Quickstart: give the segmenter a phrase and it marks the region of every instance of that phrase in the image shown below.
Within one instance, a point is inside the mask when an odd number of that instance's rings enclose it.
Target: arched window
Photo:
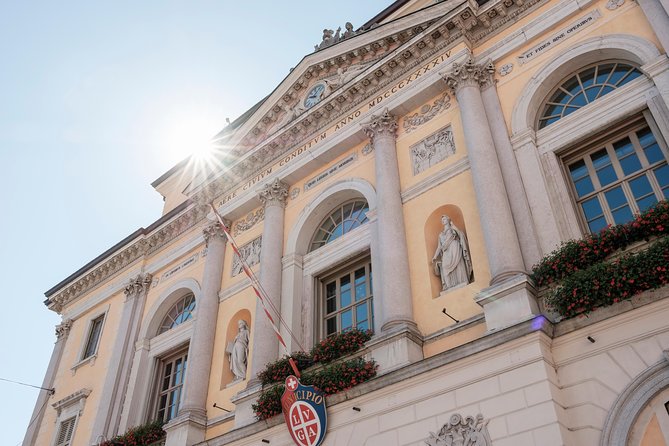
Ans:
[[[541,129],[553,123],[584,106],[611,92],[634,79],[642,75],[640,70],[628,64],[619,62],[604,62],[586,67],[568,78],[550,95],[544,106],[537,128]]]
[[[158,334],[161,334],[183,323],[192,318],[192,315],[196,304],[194,294],[188,294],[177,302],[169,311],[164,318],[158,330]]]
[[[310,247],[310,251],[317,249],[338,238],[355,228],[367,222],[368,220],[366,215],[369,209],[368,203],[364,200],[354,200],[343,204],[335,210],[322,222],[313,239]]]

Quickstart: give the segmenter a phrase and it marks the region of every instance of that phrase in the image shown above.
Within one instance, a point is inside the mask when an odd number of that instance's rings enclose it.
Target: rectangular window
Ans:
[[[364,330],[373,328],[372,314],[373,310],[371,264],[368,260],[344,269],[325,279],[321,280],[322,293],[321,312],[322,316],[321,327],[321,338],[353,328]]]
[[[84,351],[81,359],[83,360],[92,356],[96,354],[104,319],[104,315],[101,315],[93,320],[90,325],[87,339]]]
[[[167,422],[175,417],[178,413],[180,401],[185,375],[187,363],[187,349],[167,358],[161,360],[159,369],[157,395],[156,418],[164,422]]]
[[[56,446],[70,446],[73,435],[74,425],[75,427],[76,416],[64,420],[60,424],[58,434],[56,442]]]
[[[644,211],[660,200],[669,199],[669,171],[665,144],[644,120],[591,146],[586,153],[580,152],[578,158],[567,159],[567,169],[579,211],[589,231],[595,233],[610,225],[622,224],[632,220],[634,215]]]

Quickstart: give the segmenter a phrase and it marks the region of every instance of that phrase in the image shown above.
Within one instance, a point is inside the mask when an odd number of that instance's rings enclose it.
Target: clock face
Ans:
[[[308,109],[320,102],[323,93],[325,89],[325,84],[319,83],[314,86],[309,92],[304,100],[304,106]]]

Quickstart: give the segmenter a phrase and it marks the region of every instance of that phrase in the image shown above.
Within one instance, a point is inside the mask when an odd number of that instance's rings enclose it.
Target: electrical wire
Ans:
[[[29,384],[21,382],[3,378],[0,378],[0,381],[4,381],[21,385],[49,391],[49,392],[53,392],[55,390],[52,388],[46,388]]]

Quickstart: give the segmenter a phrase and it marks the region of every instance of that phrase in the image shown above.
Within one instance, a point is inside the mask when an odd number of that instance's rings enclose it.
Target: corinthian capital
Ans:
[[[484,64],[475,64],[472,58],[470,57],[463,63],[454,62],[450,71],[442,74],[442,78],[447,84],[450,89],[456,94],[462,87],[473,86],[480,88],[486,88],[494,83],[494,66],[491,61]]]
[[[395,137],[397,128],[398,127],[396,118],[390,114],[386,107],[380,115],[373,115],[368,123],[362,124],[363,131],[372,141],[379,136],[390,136]]]
[[[59,340],[64,337],[67,337],[71,328],[73,321],[70,319],[66,319],[60,324],[56,325],[55,330],[55,334],[58,340]]]
[[[275,179],[272,183],[265,185],[263,189],[259,193],[258,198],[265,206],[276,205],[284,206],[288,196],[288,185],[280,181],[279,179]]]
[[[217,238],[225,239],[225,234],[219,222],[215,222],[203,228],[203,235],[205,243],[207,247],[212,239]],[[225,221],[224,222],[228,228],[229,226],[229,222]]]
[[[152,276],[149,272],[144,274],[140,274],[136,277],[130,280],[124,291],[125,295],[129,298],[139,296],[142,292],[147,292],[152,280]]]

